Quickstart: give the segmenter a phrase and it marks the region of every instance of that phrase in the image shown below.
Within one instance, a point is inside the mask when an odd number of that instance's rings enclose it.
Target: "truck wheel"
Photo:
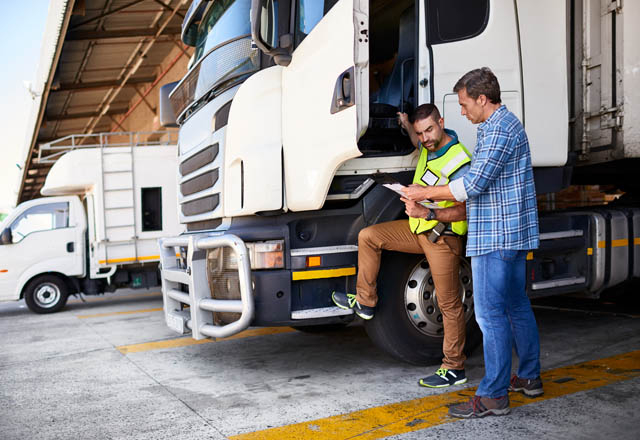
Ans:
[[[397,359],[417,365],[426,365],[439,363],[443,356],[442,345],[444,332],[441,313],[438,306],[437,297],[427,260],[421,255],[390,253],[383,255],[382,270],[378,279],[378,288],[379,298],[374,318],[365,322],[366,331],[372,341],[381,349]],[[465,350],[467,355],[481,342],[481,333],[474,318],[471,267],[467,260],[462,260],[460,267],[460,292],[464,306],[467,332]]]
[[[68,288],[64,281],[60,277],[53,275],[43,275],[34,279],[27,284],[24,295],[25,301],[30,310],[39,314],[53,313],[62,309],[66,304],[68,297]]]

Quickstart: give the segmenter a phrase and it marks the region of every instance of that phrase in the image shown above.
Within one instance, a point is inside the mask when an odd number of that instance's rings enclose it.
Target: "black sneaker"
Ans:
[[[434,374],[419,380],[419,385],[421,386],[433,388],[440,388],[467,383],[467,380],[464,369],[456,370],[451,370],[443,368],[439,368]]]
[[[544,394],[542,382],[540,377],[533,379],[524,379],[515,375],[511,378],[510,385],[508,391],[515,392],[520,392],[529,397],[535,398]]]
[[[356,299],[356,295],[347,293],[337,292],[334,291],[332,294],[332,300],[336,306],[342,309],[348,310],[352,309],[356,314],[363,319],[368,320],[372,319],[374,315],[374,307],[371,307],[360,304]]]
[[[491,415],[506,415],[510,412],[508,395],[497,398],[491,398],[478,396],[476,395],[466,402],[451,406],[448,412],[449,416],[460,418],[470,418],[483,417]]]

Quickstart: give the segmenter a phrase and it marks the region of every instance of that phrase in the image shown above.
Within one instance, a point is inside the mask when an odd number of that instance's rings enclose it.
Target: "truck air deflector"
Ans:
[[[193,338],[197,340],[207,337],[218,338],[227,337],[238,333],[248,328],[254,316],[254,300],[249,255],[245,243],[234,234],[204,235],[170,238],[159,240],[161,252],[161,272],[165,319],[168,326],[179,333],[186,333],[191,330]],[[240,294],[240,300],[224,300],[212,298],[208,280],[205,253],[209,250],[229,246],[235,253],[237,258]],[[239,319],[226,325],[215,325],[212,312],[225,313],[240,313]],[[186,259],[176,258],[176,250],[186,249]],[[189,310],[183,310],[184,306],[188,306]]]

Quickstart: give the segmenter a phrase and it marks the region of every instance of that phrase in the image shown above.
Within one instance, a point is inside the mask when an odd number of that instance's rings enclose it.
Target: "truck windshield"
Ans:
[[[211,3],[205,13],[198,27],[194,57],[194,63],[191,69],[170,95],[171,102],[176,115],[181,115],[183,111],[213,90],[230,81],[258,70],[259,54],[257,49],[251,47],[250,10],[251,0],[218,0]]]

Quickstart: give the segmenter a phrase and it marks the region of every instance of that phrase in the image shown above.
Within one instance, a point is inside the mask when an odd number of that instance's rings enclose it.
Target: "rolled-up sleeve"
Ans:
[[[449,183],[449,188],[452,194],[457,201],[462,202],[467,201],[468,197],[464,184],[464,178],[460,178],[455,180],[454,180]]]
[[[467,198],[473,198],[484,192],[489,185],[498,177],[507,161],[514,150],[513,138],[510,134],[499,127],[497,127],[488,131],[484,136],[481,144],[477,146],[471,165],[470,169],[461,180],[464,183],[455,185],[457,193],[462,197],[462,192],[458,187],[463,185],[465,194]],[[451,192],[458,201],[455,191],[450,185]]]

